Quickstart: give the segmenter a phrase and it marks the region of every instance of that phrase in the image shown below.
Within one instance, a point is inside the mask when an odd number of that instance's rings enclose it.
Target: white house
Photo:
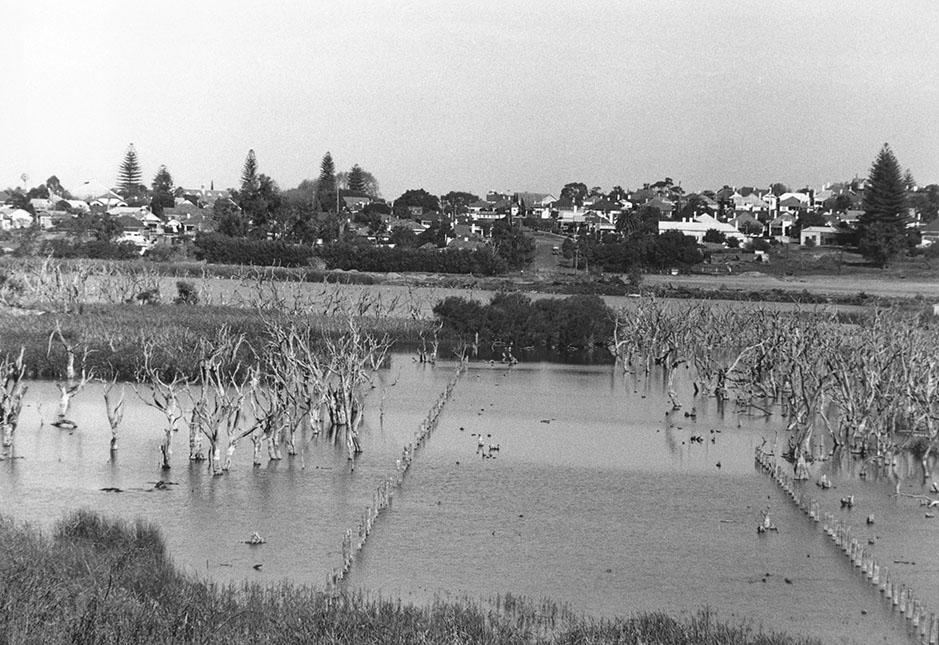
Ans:
[[[668,231],[677,231],[687,236],[693,237],[698,243],[702,243],[704,237],[708,230],[714,229],[722,233],[728,238],[735,238],[743,242],[747,240],[747,236],[742,233],[730,224],[721,222],[706,214],[696,216],[692,221],[658,221],[658,234]]]
[[[800,235],[800,245],[805,246],[825,246],[832,245],[837,243],[838,230],[830,226],[810,226],[801,230]]]

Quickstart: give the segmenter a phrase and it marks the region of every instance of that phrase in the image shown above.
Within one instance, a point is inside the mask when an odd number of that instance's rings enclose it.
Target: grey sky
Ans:
[[[606,2],[197,2],[4,2],[5,29],[0,41],[0,69],[5,79],[0,122],[0,187],[17,185],[24,171],[33,185],[56,173],[68,188],[92,178],[112,184],[128,142],[134,141],[148,185],[159,164],[166,164],[179,186],[235,186],[248,148],[256,150],[261,170],[287,189],[316,174],[324,152],[330,150],[340,170],[357,162],[378,177],[384,195],[392,199],[409,187],[432,191],[505,189],[556,192],[568,181],[634,187],[669,175],[689,190],[782,181],[796,187],[864,175],[883,141],[922,184],[939,181],[939,3],[933,0]]]

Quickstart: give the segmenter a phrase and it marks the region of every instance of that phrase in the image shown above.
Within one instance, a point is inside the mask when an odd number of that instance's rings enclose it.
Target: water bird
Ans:
[[[245,544],[252,545],[260,545],[266,543],[266,540],[260,536],[258,532],[254,532],[246,541],[245,539]]]
[[[685,417],[695,419],[696,417],[696,409],[697,408],[693,407],[690,411],[686,411],[684,414]]]
[[[115,493],[122,493],[123,489],[116,487],[104,487],[99,489],[104,492]]]
[[[822,474],[819,479],[816,483],[820,488],[825,489],[829,489],[832,485],[826,474]]]
[[[840,502],[842,508],[847,508],[849,509],[853,507],[855,503],[854,495],[849,495],[841,498]]]
[[[66,418],[60,418],[50,424],[61,429],[71,431],[77,429],[78,425],[77,423],[73,421]]]
[[[722,465],[720,461],[719,460],[716,464],[716,466],[719,470],[722,466]]]
[[[253,565],[253,569],[258,570],[259,570],[262,568],[263,564],[262,563],[258,563]]]
[[[875,523],[874,516],[873,514],[869,514],[866,519],[866,524],[868,525],[872,525]]]

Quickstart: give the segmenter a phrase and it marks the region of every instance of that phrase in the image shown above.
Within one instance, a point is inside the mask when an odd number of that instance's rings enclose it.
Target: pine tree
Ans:
[[[172,193],[174,184],[172,177],[165,165],[161,165],[153,179],[151,186],[154,192],[167,193]]]
[[[152,212],[158,216],[162,216],[164,208],[172,208],[175,204],[175,199],[173,193],[173,180],[171,175],[165,165],[161,165],[153,179],[151,185],[153,195],[150,204]]]
[[[867,186],[864,191],[862,206],[864,213],[858,220],[859,238],[859,251],[865,258],[881,267],[885,267],[889,262],[903,251],[907,244],[906,220],[907,200],[903,176],[896,158],[888,145],[884,144],[872,166]]]
[[[360,192],[364,191],[365,187],[365,181],[364,172],[358,164],[355,164],[350,171],[347,180],[349,190]]]
[[[118,178],[118,186],[123,197],[128,198],[136,197],[140,191],[140,181],[142,173],[134,147],[133,143],[130,143],[123,161],[120,166]]]
[[[250,149],[247,155],[243,168],[241,180],[241,193],[250,195],[254,193],[258,190],[258,176],[257,178],[258,164],[254,150]]]
[[[320,174],[318,178],[317,189],[315,200],[320,210],[324,212],[337,212],[337,188],[334,163],[331,156],[330,152],[327,151],[322,160]]]

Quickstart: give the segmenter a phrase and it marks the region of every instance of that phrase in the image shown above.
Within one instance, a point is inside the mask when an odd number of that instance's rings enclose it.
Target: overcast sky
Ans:
[[[866,174],[880,146],[886,141],[920,184],[939,183],[939,2],[928,0],[623,1],[617,2],[489,1],[161,2],[4,0],[0,41],[0,187],[19,185],[24,172],[33,186],[55,173],[70,188],[89,178],[113,185],[128,143],[134,142],[148,185],[160,164],[166,165],[179,186],[235,187],[248,149],[255,149],[261,170],[287,189],[316,174],[327,149],[341,170],[358,163],[377,177],[386,198],[418,186],[433,191],[506,189],[557,193],[567,181],[632,188],[669,176],[689,190],[783,182],[795,188]]]

